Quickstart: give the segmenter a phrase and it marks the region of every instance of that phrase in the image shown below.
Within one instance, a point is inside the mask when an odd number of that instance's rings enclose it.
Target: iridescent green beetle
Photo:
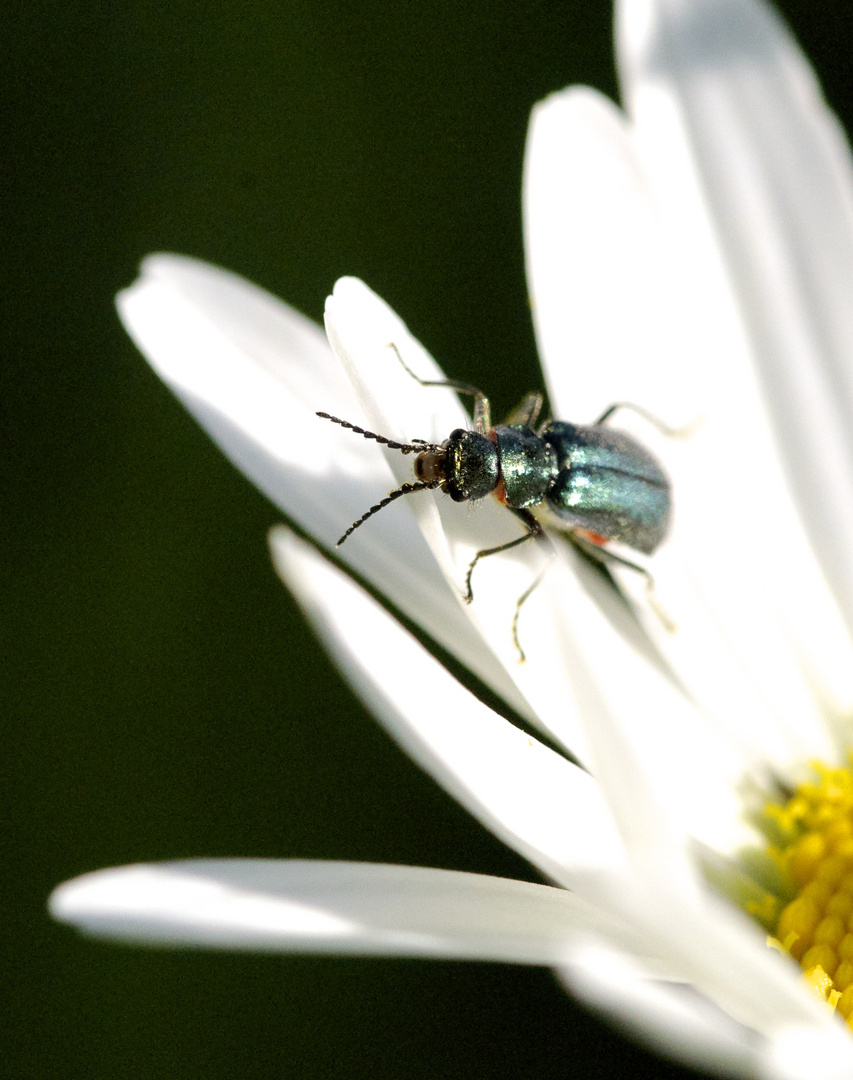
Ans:
[[[529,394],[505,425],[491,426],[489,400],[479,388],[454,381],[425,381],[412,374],[392,345],[405,369],[422,385],[446,387],[474,397],[474,430],[456,429],[440,444],[417,440],[407,443],[396,442],[320,411],[317,415],[404,454],[417,454],[414,465],[416,481],[401,486],[372,507],[341,536],[338,546],[368,519],[397,498],[424,490],[440,489],[456,502],[477,500],[491,493],[525,525],[526,532],[514,540],[478,551],[467,570],[465,600],[472,600],[471,576],[479,559],[511,549],[531,539],[547,540],[546,530],[558,529],[591,557],[627,565],[648,577],[648,571],[603,547],[613,540],[644,554],[653,554],[667,534],[671,515],[671,490],[669,480],[655,457],[636,439],[607,425],[618,408],[633,409],[663,431],[674,434],[646,411],[628,403],[612,404],[591,426],[553,420],[535,428],[543,403],[542,394]],[[519,609],[538,583],[538,577],[519,599],[513,626],[514,641],[523,659],[516,629]],[[544,525],[530,509],[544,505],[551,512]]]

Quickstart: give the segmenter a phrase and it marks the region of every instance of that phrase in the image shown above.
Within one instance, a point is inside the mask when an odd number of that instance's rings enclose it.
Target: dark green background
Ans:
[[[0,393],[2,416],[3,731],[5,988],[3,1065],[14,1080],[60,1078],[495,1077],[683,1075],[624,1042],[562,994],[547,971],[469,964],[160,953],[93,944],[49,922],[43,905],[51,887],[68,876],[103,865],[194,855],[290,856],[394,861],[531,877],[531,869],[491,838],[398,751],[351,697],[271,573],[264,533],[279,516],[228,464],[146,367],[117,323],[111,299],[150,249],[180,251],[229,265],[316,317],[337,275],[359,274],[391,302],[452,374],[489,387],[500,411],[539,381],[525,303],[518,204],[523,141],[529,108],[539,97],[570,82],[588,82],[614,94],[609,4],[595,0],[399,4],[282,0],[243,5],[130,1],[120,5],[17,3],[4,21],[2,183],[6,211]],[[851,120],[850,2],[783,4],[820,70],[833,105]]]

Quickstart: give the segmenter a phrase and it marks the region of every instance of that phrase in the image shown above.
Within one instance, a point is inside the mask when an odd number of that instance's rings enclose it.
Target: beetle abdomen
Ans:
[[[584,529],[609,540],[619,541],[645,554],[652,554],[667,533],[670,514],[670,488],[668,479],[652,455],[629,435],[602,425],[580,426],[555,420],[542,431],[542,438],[555,449],[558,470],[547,493],[547,504],[568,528]]]

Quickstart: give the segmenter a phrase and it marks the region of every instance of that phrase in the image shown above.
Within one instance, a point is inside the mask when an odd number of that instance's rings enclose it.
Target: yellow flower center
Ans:
[[[769,923],[773,932],[768,944],[789,954],[799,963],[811,987],[853,1027],[853,771],[848,768],[830,768],[816,764],[814,781],[802,784],[785,803],[767,805],[763,812],[780,840],[768,849],[780,873],[789,902],[777,901]],[[767,905],[750,904],[751,913],[766,920],[771,913]]]

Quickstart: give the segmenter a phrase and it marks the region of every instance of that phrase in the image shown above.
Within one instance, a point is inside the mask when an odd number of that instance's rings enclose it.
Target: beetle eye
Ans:
[[[459,502],[468,501],[470,497],[467,491],[452,482],[448,481],[445,490],[447,495],[454,501]]]

